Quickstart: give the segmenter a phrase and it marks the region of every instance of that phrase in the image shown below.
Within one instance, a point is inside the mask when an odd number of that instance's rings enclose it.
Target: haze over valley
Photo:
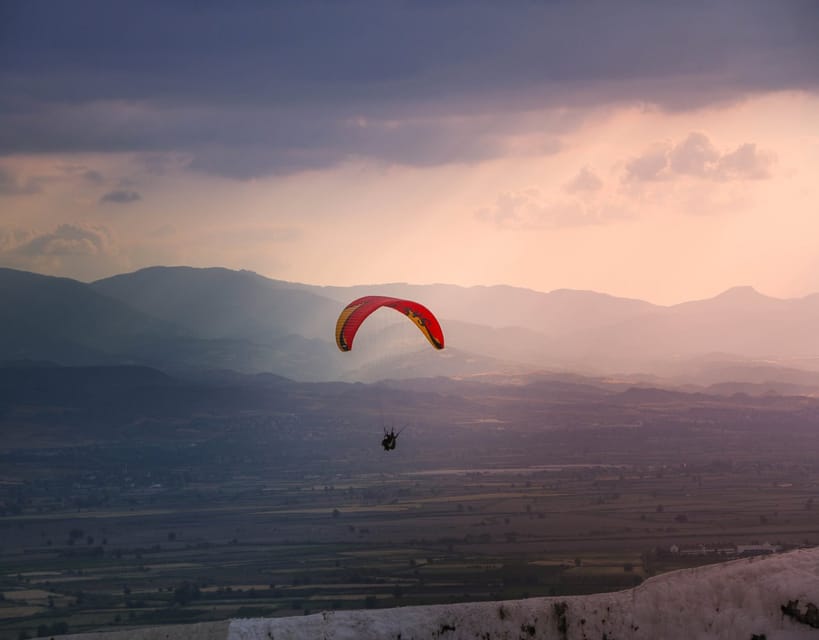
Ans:
[[[324,611],[582,594],[628,588],[669,570],[818,545],[819,386],[809,328],[817,297],[782,301],[739,287],[711,299],[667,307],[592,292],[397,284],[328,288],[271,280],[245,270],[155,267],[90,283],[0,269],[4,329],[0,375],[2,552],[5,565],[2,638],[254,616],[291,616]],[[413,297],[435,310],[445,331],[446,349],[437,352],[406,317],[388,308],[367,318],[350,353],[341,353],[334,343],[334,321],[346,302],[368,291]],[[395,452],[381,451],[380,437],[388,429],[402,430]]]
[[[87,283],[6,269],[0,270],[0,287],[6,300],[0,358],[7,361],[44,361],[66,365],[138,364],[166,369],[229,369],[245,373],[269,372],[299,381],[360,380],[438,376],[517,375],[543,371],[598,376],[626,376],[634,382],[702,386],[737,383],[748,392],[781,391],[812,393],[819,387],[819,294],[785,300],[764,296],[750,287],[734,287],[711,299],[664,306],[587,291],[559,290],[547,293],[505,286],[483,287],[395,284],[323,287],[274,280],[249,272],[217,268],[155,267]],[[417,299],[432,308],[444,326],[447,349],[439,354],[430,350],[412,325],[390,309],[379,310],[363,327],[355,350],[340,355],[334,343],[335,320],[346,302],[369,293]]]
[[[696,3],[409,0],[187,2],[3,0],[0,4],[0,640],[97,633],[96,640],[169,639],[393,638],[586,640],[709,637],[803,640],[819,629],[819,319],[819,5],[813,0],[717,0]]]

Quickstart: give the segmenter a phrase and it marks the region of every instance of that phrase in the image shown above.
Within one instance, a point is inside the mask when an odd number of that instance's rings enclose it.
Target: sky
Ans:
[[[0,5],[0,266],[88,281],[153,265],[217,266],[250,270],[272,278],[321,285],[442,282],[467,286],[505,284],[540,290],[586,289],[663,304],[710,297],[735,285],[786,299],[819,291],[819,5],[815,0],[693,0],[689,2],[528,0],[298,0],[220,2],[205,0],[1,0]]]

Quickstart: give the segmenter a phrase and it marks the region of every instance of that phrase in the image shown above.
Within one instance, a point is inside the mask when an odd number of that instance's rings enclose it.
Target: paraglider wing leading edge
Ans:
[[[414,301],[385,296],[366,296],[357,299],[348,304],[339,315],[336,325],[335,337],[338,348],[344,352],[351,350],[356,333],[361,325],[368,316],[381,307],[389,307],[405,315],[414,322],[432,345],[437,349],[444,349],[444,339],[442,330],[438,321],[429,309]]]

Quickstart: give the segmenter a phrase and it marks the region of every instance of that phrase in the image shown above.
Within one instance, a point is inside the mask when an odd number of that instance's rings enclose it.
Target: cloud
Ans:
[[[655,145],[643,154],[629,161],[626,165],[625,172],[626,172],[624,180],[638,182],[660,180],[664,176],[669,163],[669,154],[670,148],[668,145],[660,143]]]
[[[18,247],[28,242],[32,239],[33,235],[30,231],[18,228],[4,228],[0,227],[0,254],[12,252]]]
[[[565,190],[571,193],[592,193],[597,192],[602,188],[603,184],[602,180],[593,172],[587,167],[583,167],[565,186]]]
[[[744,143],[732,152],[727,153],[720,158],[715,170],[718,175],[724,180],[739,179],[765,179],[770,177],[772,165],[776,162],[773,153],[758,150],[754,143]]]
[[[135,202],[142,199],[141,195],[137,191],[129,190],[114,190],[104,194],[99,201],[101,203],[111,202],[109,203],[125,204]]]
[[[37,235],[14,247],[10,251],[19,255],[28,257],[47,256],[97,256],[109,253],[111,238],[110,232],[103,227],[93,226],[85,227],[72,224],[61,224],[52,232]]]
[[[179,230],[172,224],[167,223],[148,231],[148,236],[154,238],[166,238],[176,236]]]
[[[87,280],[99,278],[122,269],[127,262],[120,253],[112,231],[102,226],[66,222],[47,232],[31,230],[0,228],[0,265],[39,272],[57,274]]]
[[[424,167],[456,163],[473,163],[500,155],[505,148],[503,136],[488,126],[484,117],[462,117],[443,120],[413,117],[391,120],[357,117],[337,121],[319,118],[305,126],[295,114],[283,114],[276,124],[265,122],[265,114],[256,113],[247,115],[260,121],[254,141],[238,147],[227,138],[194,148],[190,168],[214,174],[241,179],[253,178],[265,175],[279,175],[334,166],[351,159],[377,163]],[[506,131],[514,129],[515,123],[506,123]]]
[[[83,172],[82,176],[85,181],[91,184],[96,186],[104,184],[105,178],[103,174],[96,170],[92,170],[90,169]]]
[[[732,151],[721,153],[712,143],[706,135],[700,132],[692,132],[682,141],[675,145],[664,143],[657,143],[644,153],[628,161],[625,166],[624,182],[630,183],[651,182],[685,176],[714,181],[755,180],[769,178],[775,158],[771,152],[759,150],[755,143],[744,143]]]
[[[149,153],[139,155],[138,160],[145,172],[150,175],[157,176],[164,176],[176,171],[183,169],[191,164],[192,157],[188,154],[181,154],[172,152],[151,154]]]
[[[554,201],[546,197],[539,189],[531,188],[520,191],[501,193],[493,205],[476,211],[475,218],[480,221],[490,223],[502,229],[514,229],[521,230],[547,228],[554,229],[602,225],[631,217],[626,212],[613,205],[587,202],[578,199],[559,201]]]
[[[36,194],[42,191],[42,178],[34,178],[22,179],[10,169],[0,166],[0,196],[11,196]]]
[[[134,152],[141,154],[144,170],[153,175],[162,175],[183,167],[238,179],[293,173],[337,165],[351,158],[376,162],[414,166],[436,166],[449,163],[470,163],[501,155],[506,149],[504,137],[518,133],[521,128],[519,121],[482,115],[430,116],[408,113],[364,116],[333,112],[331,105],[305,111],[273,105],[268,107],[240,105],[220,106],[178,106],[169,111],[162,105],[143,104],[136,108],[121,103],[72,105],[58,108],[47,118],[32,112],[13,117],[14,131],[5,134],[9,153],[24,153],[30,145],[35,151]],[[557,130],[568,125],[560,120],[553,124]],[[4,134],[0,131],[0,153]],[[554,140],[546,151],[554,150]]]
[[[630,101],[676,110],[702,106],[762,92],[819,89],[817,21],[819,11],[813,1],[724,0],[704,3],[591,2],[441,2],[387,3],[378,1],[249,3],[241,8],[212,2],[193,13],[186,2],[141,3],[88,0],[77,6],[40,0],[10,0],[4,4],[1,37],[0,154],[85,151],[175,154],[192,158],[192,168],[240,178],[326,167],[354,158],[419,166],[478,161],[505,152],[502,138],[532,110],[571,109]],[[743,157],[730,166],[747,174]]]
[[[671,149],[668,155],[668,162],[671,172],[683,175],[690,175],[700,177],[708,177],[713,174],[716,165],[720,158],[720,154],[704,134],[697,132],[692,132],[685,140]]]
[[[217,244],[226,242],[231,245],[247,247],[253,245],[268,245],[276,243],[290,243],[302,239],[303,235],[302,230],[294,227],[243,226],[217,229],[204,235],[205,239]]]

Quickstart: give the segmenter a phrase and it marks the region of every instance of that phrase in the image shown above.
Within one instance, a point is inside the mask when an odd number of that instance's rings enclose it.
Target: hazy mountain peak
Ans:
[[[573,297],[577,298],[590,297],[614,299],[633,300],[630,298],[625,298],[602,292],[585,289],[558,288],[549,292],[549,295],[559,297]]]
[[[724,309],[726,307],[739,309],[748,308],[762,304],[767,305],[778,305],[784,301],[761,293],[752,286],[748,285],[732,287],[712,297],[685,302],[675,305],[670,308],[685,309],[703,307],[711,307]]]
[[[716,298],[721,299],[736,299],[740,300],[758,298],[768,298],[768,296],[763,295],[750,285],[744,285],[740,286],[734,286],[717,295]]]
[[[346,359],[338,356],[332,334],[341,308],[352,299],[375,292],[415,299],[429,307],[440,319],[450,348],[436,359],[413,362],[414,375],[449,375],[551,368],[597,373],[665,373],[678,371],[681,364],[719,351],[729,360],[756,359],[795,363],[810,370],[819,367],[819,295],[790,300],[765,296],[749,285],[733,287],[714,297],[666,307],[592,291],[560,289],[547,293],[503,285],[476,287],[400,284],[324,287],[273,280],[250,271],[211,267],[157,266],[88,283],[0,268],[0,286],[5,298],[0,320],[5,332],[0,338],[0,360],[48,360],[65,364],[139,363],[162,367],[198,364],[207,368],[230,368],[245,372],[268,371],[300,380],[333,379],[343,374],[370,380],[364,369],[377,366],[358,351]],[[407,353],[382,355],[400,343],[404,334],[371,323],[364,327],[383,337],[377,377],[409,376]]]

